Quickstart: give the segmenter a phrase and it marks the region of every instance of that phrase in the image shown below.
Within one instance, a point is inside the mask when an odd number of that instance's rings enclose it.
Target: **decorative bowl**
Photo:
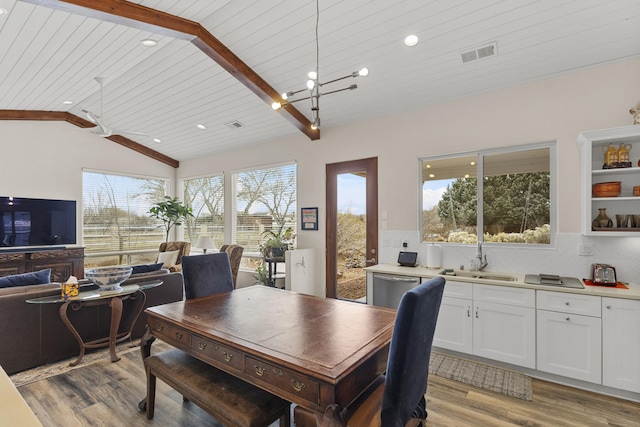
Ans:
[[[132,272],[132,267],[102,267],[100,268],[89,269],[85,271],[85,276],[92,282],[98,286],[100,291],[116,291],[121,290],[120,284],[129,278]]]
[[[621,191],[621,181],[616,181],[612,182],[597,183],[592,185],[592,193],[593,197],[616,197],[620,195]]]

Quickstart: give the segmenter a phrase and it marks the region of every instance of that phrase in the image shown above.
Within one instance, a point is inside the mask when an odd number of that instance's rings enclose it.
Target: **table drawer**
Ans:
[[[170,344],[180,347],[189,346],[190,344],[190,333],[186,330],[172,325],[168,323],[150,317],[148,320],[149,326],[155,336]]]
[[[310,402],[319,403],[319,391],[320,387],[319,383],[308,378],[288,371],[247,356],[246,360],[245,373],[255,378],[273,385],[284,391],[297,395]]]
[[[191,347],[195,354],[199,353],[204,355],[204,357],[223,363],[225,365],[230,366],[240,371],[243,371],[243,353],[221,345],[214,341],[212,341],[198,335],[194,334],[191,339]]]

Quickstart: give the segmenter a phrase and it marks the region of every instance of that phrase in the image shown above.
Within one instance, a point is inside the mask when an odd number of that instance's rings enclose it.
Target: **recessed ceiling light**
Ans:
[[[153,47],[156,46],[158,42],[156,40],[150,39],[145,39],[140,42],[143,46],[149,47]]]
[[[160,144],[158,143],[162,143],[162,140],[158,138],[153,138],[153,140],[154,142]]]
[[[431,173],[428,175],[430,178],[434,178],[435,176],[435,174]]]
[[[410,47],[414,46],[418,44],[419,40],[418,36],[414,35],[409,35],[404,39],[404,43],[405,45]]]
[[[206,126],[202,124],[197,124],[196,127],[202,130],[205,130],[206,128]]]
[[[70,105],[74,103],[74,102],[70,100],[66,100],[61,103],[64,105]]]

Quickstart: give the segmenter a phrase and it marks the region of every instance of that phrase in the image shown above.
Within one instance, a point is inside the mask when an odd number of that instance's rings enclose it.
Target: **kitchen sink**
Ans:
[[[506,275],[488,272],[475,271],[455,270],[452,272],[447,272],[443,270],[440,274],[448,276],[452,276],[472,278],[479,279],[514,282],[512,281],[517,281],[517,277]]]

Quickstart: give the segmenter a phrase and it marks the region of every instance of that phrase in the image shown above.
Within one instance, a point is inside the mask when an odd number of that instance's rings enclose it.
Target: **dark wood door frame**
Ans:
[[[337,245],[335,236],[337,231],[337,186],[337,175],[345,173],[366,172],[367,228],[366,259],[376,258],[376,262],[366,263],[369,265],[377,263],[378,257],[378,182],[377,169],[378,159],[376,157],[330,164],[326,165],[326,264],[326,297],[335,299],[337,295],[336,287],[337,275]]]

